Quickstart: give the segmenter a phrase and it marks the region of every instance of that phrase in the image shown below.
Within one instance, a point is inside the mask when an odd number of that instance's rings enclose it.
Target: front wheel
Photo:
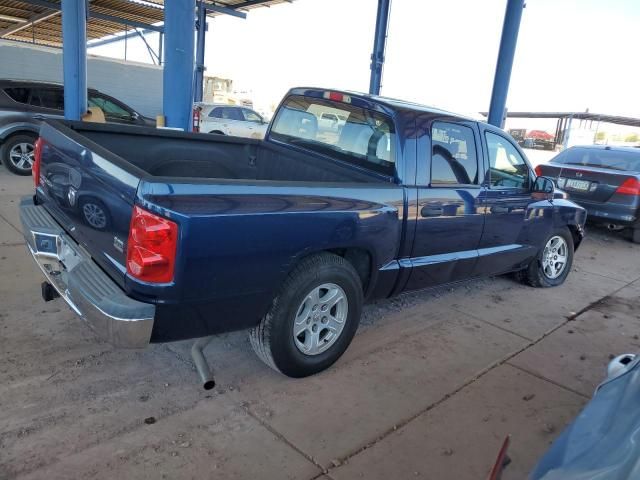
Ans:
[[[288,376],[297,378],[312,375],[328,368],[343,354],[355,334],[360,318],[363,300],[363,292],[360,278],[351,264],[340,256],[328,253],[321,253],[304,259],[288,277],[261,323],[250,332],[250,341],[254,350],[262,361],[272,368]]]
[[[546,240],[543,246],[536,257],[526,269],[519,273],[520,278],[526,283],[534,287],[553,287],[563,284],[570,272],[572,267],[574,252],[574,247],[573,236],[567,227],[563,227],[555,230]]]

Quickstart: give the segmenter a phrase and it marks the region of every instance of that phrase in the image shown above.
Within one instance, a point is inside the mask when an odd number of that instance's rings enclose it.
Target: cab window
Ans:
[[[488,150],[490,163],[488,176],[491,187],[499,188],[501,187],[506,188],[529,189],[529,167],[524,159],[511,142],[499,135],[489,132],[485,133]]]
[[[64,90],[61,88],[44,88],[42,89],[35,89],[32,91],[31,104],[35,106],[39,106],[50,109],[60,110],[64,110]]]
[[[272,123],[271,138],[275,140],[324,154],[387,175],[393,175],[395,171],[395,149],[396,133],[392,119],[379,112],[353,105],[348,95],[336,94],[342,97],[344,101],[294,95],[287,98],[281,107]],[[319,122],[328,109],[336,115],[344,117],[344,123],[334,128],[321,128]]]
[[[466,126],[442,122],[434,122],[432,129],[431,185],[478,185],[478,161],[473,130]]]

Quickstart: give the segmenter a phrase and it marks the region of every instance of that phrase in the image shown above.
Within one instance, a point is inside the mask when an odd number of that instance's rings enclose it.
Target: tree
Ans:
[[[636,133],[631,133],[625,137],[625,142],[638,142],[638,141],[640,138],[640,136]]]
[[[605,141],[607,137],[607,133],[603,131],[598,131],[595,136],[595,141],[597,142],[601,142]]]

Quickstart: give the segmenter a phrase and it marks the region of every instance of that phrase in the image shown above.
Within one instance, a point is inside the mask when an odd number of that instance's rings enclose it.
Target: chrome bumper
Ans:
[[[129,348],[140,348],[149,344],[154,321],[155,305],[137,301],[127,297],[117,284],[100,269],[88,253],[71,238],[66,233],[51,215],[41,206],[34,205],[32,198],[23,198],[20,207],[20,216],[27,247],[46,278],[68,304],[99,336],[115,346]]]

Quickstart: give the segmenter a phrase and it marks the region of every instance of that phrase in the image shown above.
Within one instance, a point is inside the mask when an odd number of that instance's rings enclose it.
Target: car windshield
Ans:
[[[574,147],[567,150],[559,155],[551,162],[557,164],[604,168],[623,171],[631,171],[635,172],[640,171],[640,152],[630,151],[619,149],[578,148]]]

